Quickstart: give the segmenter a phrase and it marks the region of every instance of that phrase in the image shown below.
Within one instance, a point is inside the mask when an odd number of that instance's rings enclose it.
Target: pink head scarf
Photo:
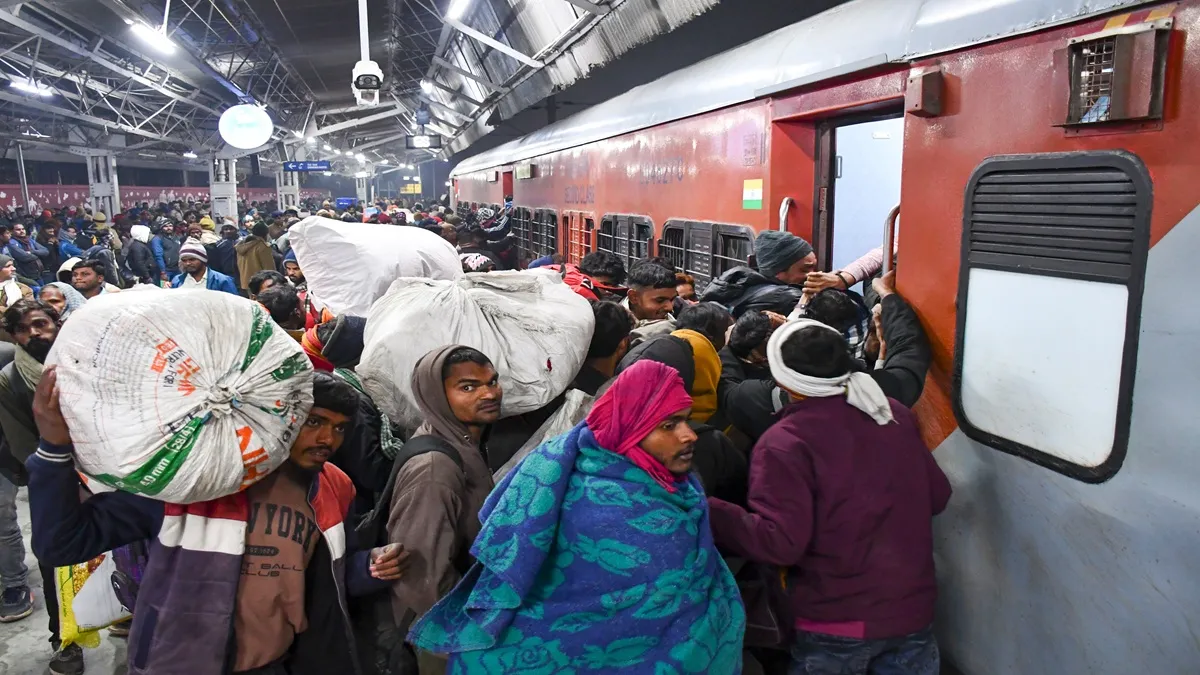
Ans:
[[[638,445],[668,416],[692,405],[692,399],[687,393],[681,377],[675,369],[658,362],[644,360],[637,362],[621,373],[595,403],[586,419],[586,423],[600,446],[626,457],[649,474],[668,491],[674,492],[675,476],[658,460]]]

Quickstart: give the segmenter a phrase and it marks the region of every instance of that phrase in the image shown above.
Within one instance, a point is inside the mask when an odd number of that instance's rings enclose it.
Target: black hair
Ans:
[[[488,236],[486,231],[480,227],[471,227],[466,234],[466,239],[468,243],[473,244],[478,247],[483,247],[487,245],[488,241]],[[439,225],[437,232],[440,236],[440,227]]]
[[[766,343],[771,333],[771,320],[764,312],[756,311],[747,311],[738,318],[730,335],[728,343],[731,352],[740,359],[747,359],[753,351]]]
[[[292,319],[300,306],[299,295],[295,288],[288,284],[284,283],[272,286],[255,295],[256,300],[268,309],[273,320],[282,325]]]
[[[640,289],[674,289],[676,286],[675,273],[673,269],[669,269],[656,262],[640,260],[632,265],[628,275],[628,284],[631,288]]]
[[[11,231],[11,228],[9,224],[0,224],[0,234],[6,233]]]
[[[781,354],[783,362],[788,368],[801,374],[819,378],[841,377],[852,370],[852,360],[847,342],[840,334],[819,326],[808,326],[789,336],[781,346]]]
[[[805,307],[804,316],[820,322],[844,333],[849,327],[859,321],[859,313],[857,304],[846,292],[831,288],[821,291],[813,296]]]
[[[594,251],[583,257],[579,264],[579,270],[584,274],[590,276],[600,276],[610,278],[614,284],[619,285],[625,283],[626,271],[623,261],[613,253],[606,251]]]
[[[595,320],[595,328],[590,343],[586,358],[605,358],[614,354],[623,340],[627,338],[636,325],[636,320],[626,308],[617,303],[605,301],[591,301],[592,308]]]
[[[72,272],[84,268],[90,268],[99,276],[103,278],[105,273],[105,266],[103,261],[96,259],[88,259],[86,260],[82,260],[74,265],[72,268]]]
[[[58,311],[48,304],[40,300],[29,300],[23,299],[16,302],[5,311],[3,317],[4,328],[9,333],[15,336],[20,321],[30,313],[40,311],[45,313],[56,325],[61,321]]]
[[[313,387],[314,407],[333,411],[353,419],[357,413],[360,399],[359,394],[352,386],[343,380],[329,373],[317,370],[313,375]]]
[[[268,280],[272,281],[273,285],[287,284],[288,282],[284,275],[275,270],[262,270],[251,277],[248,283],[249,292],[253,295],[258,296],[264,282]]]
[[[253,225],[251,231],[254,236],[261,237],[265,237],[269,235],[269,227],[266,223],[259,221]]]
[[[481,352],[471,347],[460,347],[450,352],[445,358],[442,368],[441,376],[443,380],[447,379],[453,366],[462,363],[472,363],[483,366],[493,366],[491,360]]]
[[[702,334],[718,349],[724,346],[726,333],[728,329],[734,322],[732,315],[724,306],[713,302],[702,302],[685,307],[676,318],[676,328],[693,330]]]
[[[642,262],[656,264],[669,270],[674,274],[677,272],[677,268],[666,258],[662,256],[649,256],[639,260],[638,262]]]

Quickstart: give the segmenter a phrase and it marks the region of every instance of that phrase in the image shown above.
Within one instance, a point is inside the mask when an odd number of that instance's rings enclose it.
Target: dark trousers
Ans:
[[[238,671],[233,675],[290,675],[290,671],[285,662],[282,660],[271,664],[245,671]]]
[[[803,632],[799,632],[791,648],[792,660],[788,675],[940,675],[940,656],[936,640],[930,627],[917,633],[897,638],[866,640]]]
[[[45,606],[48,617],[48,629],[51,634],[49,639],[56,652],[60,645],[59,606],[55,582],[55,569],[39,562],[39,570],[42,577],[42,588]]]

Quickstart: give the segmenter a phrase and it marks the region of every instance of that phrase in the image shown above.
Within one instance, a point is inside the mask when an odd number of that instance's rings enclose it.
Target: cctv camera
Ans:
[[[359,105],[373,106],[378,104],[380,91],[383,83],[383,72],[375,61],[358,61],[353,69],[352,74],[352,90]]]

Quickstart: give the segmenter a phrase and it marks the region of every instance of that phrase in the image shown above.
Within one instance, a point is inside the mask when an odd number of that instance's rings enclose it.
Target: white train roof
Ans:
[[[1037,30],[1136,5],[1150,4],[1145,0],[854,0],[662,77],[528,135],[462,161],[451,174],[460,175],[512,163],[749,101],[763,96],[891,62],[899,62]]]

